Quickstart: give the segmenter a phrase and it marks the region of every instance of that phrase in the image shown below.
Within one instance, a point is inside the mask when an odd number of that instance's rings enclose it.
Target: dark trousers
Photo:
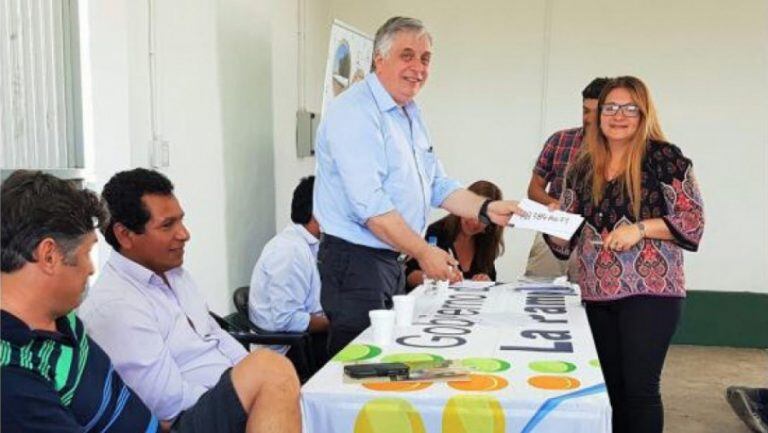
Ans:
[[[680,318],[683,299],[648,296],[635,296],[615,301],[586,303],[586,310],[605,380],[613,411],[613,433],[661,433],[663,429],[663,407],[660,392],[660,376],[669,345]]]
[[[398,260],[398,253],[390,250],[377,249],[354,244],[330,235],[324,235],[321,241],[318,254],[318,263],[321,280],[321,303],[324,311],[330,322],[328,341],[328,353],[331,358],[370,325],[368,311],[376,309],[388,309],[392,307],[392,296],[404,293],[405,280],[403,266]]]
[[[327,339],[328,335],[325,331],[321,333],[311,333],[311,347],[306,348],[311,351],[315,361],[314,367],[307,365],[306,354],[302,353],[298,346],[292,346],[286,354],[296,368],[298,374],[302,383],[306,382],[313,375],[328,361],[327,350]]]

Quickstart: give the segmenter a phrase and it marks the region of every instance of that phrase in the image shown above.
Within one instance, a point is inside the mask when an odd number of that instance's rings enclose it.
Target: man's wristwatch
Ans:
[[[637,222],[636,225],[637,226],[640,233],[641,239],[644,239],[646,236],[646,228],[643,222]]]
[[[488,225],[492,223],[487,213],[489,204],[494,200],[488,199],[486,199],[481,206],[479,211],[478,214],[478,220],[482,223]]]

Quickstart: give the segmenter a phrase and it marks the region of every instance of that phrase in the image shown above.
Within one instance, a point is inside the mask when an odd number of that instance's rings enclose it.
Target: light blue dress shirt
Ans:
[[[439,207],[449,194],[462,187],[457,181],[447,178],[441,164],[433,151],[427,128],[417,105],[412,101],[403,107],[398,106],[380,82],[376,74],[371,72],[365,79],[351,87],[331,103],[318,129],[316,153],[316,179],[314,193],[314,213],[324,231],[349,242],[370,247],[392,249],[389,245],[378,238],[366,227],[366,220],[396,210],[414,232],[422,234],[426,229],[431,207]]]
[[[212,319],[203,296],[188,273],[181,267],[165,273],[168,283],[152,271],[114,251],[79,309],[79,315],[85,324],[89,335],[105,350],[124,382],[135,391],[152,413],[162,420],[174,419],[180,412],[194,405],[203,393],[215,385],[225,370],[235,365],[247,355],[247,351]]]
[[[255,324],[264,330],[286,332],[301,332],[307,330],[311,314],[321,312],[320,297],[320,279],[317,263],[318,240],[301,225],[292,223],[266,244],[254,268],[251,279],[249,294],[249,318]]]

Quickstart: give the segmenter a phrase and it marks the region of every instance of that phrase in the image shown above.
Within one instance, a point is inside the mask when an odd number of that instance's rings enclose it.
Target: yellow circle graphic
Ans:
[[[505,433],[505,417],[502,406],[496,398],[486,395],[458,395],[448,400],[443,413],[442,428],[442,433]]]
[[[504,388],[508,386],[508,382],[505,378],[496,375],[482,374],[471,374],[469,380],[463,380],[449,381],[448,385],[455,389],[465,391],[496,391]]]
[[[578,379],[568,376],[556,376],[542,375],[540,376],[533,376],[528,379],[528,383],[532,386],[536,388],[548,390],[568,390],[580,388],[581,384]]]
[[[444,361],[444,358],[438,355],[431,354],[427,353],[395,353],[393,354],[389,354],[382,357],[381,362],[398,362],[409,363],[432,362],[440,362]]]
[[[476,371],[486,373],[501,372],[509,369],[511,365],[509,362],[500,359],[492,358],[481,358],[466,358],[461,360],[461,364],[466,367],[468,367]]]
[[[342,362],[349,362],[365,360],[378,356],[382,351],[379,347],[371,345],[357,344],[350,344],[334,356],[332,360]]]
[[[573,363],[561,361],[536,361],[528,364],[530,369],[539,373],[569,373],[577,369]]]
[[[367,383],[361,384],[366,388],[375,391],[381,391],[406,392],[419,391],[427,388],[432,385],[432,382],[403,381],[399,382],[389,382]]]
[[[410,403],[404,399],[392,398],[378,398],[369,401],[363,406],[356,419],[354,429],[354,433],[427,433],[420,415]]]

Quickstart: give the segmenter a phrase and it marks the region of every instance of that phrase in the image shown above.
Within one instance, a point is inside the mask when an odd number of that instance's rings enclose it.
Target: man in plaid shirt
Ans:
[[[599,95],[609,78],[595,78],[582,90],[583,106],[583,126],[562,130],[555,133],[547,140],[536,162],[528,188],[528,197],[533,200],[546,205],[558,202],[562,192],[565,173],[568,163],[574,160],[580,147],[585,130],[596,123],[598,110],[597,104]],[[567,262],[556,259],[542,238],[541,233],[537,233],[530,251],[525,275],[531,277],[540,277],[553,278],[566,275],[567,271]]]

